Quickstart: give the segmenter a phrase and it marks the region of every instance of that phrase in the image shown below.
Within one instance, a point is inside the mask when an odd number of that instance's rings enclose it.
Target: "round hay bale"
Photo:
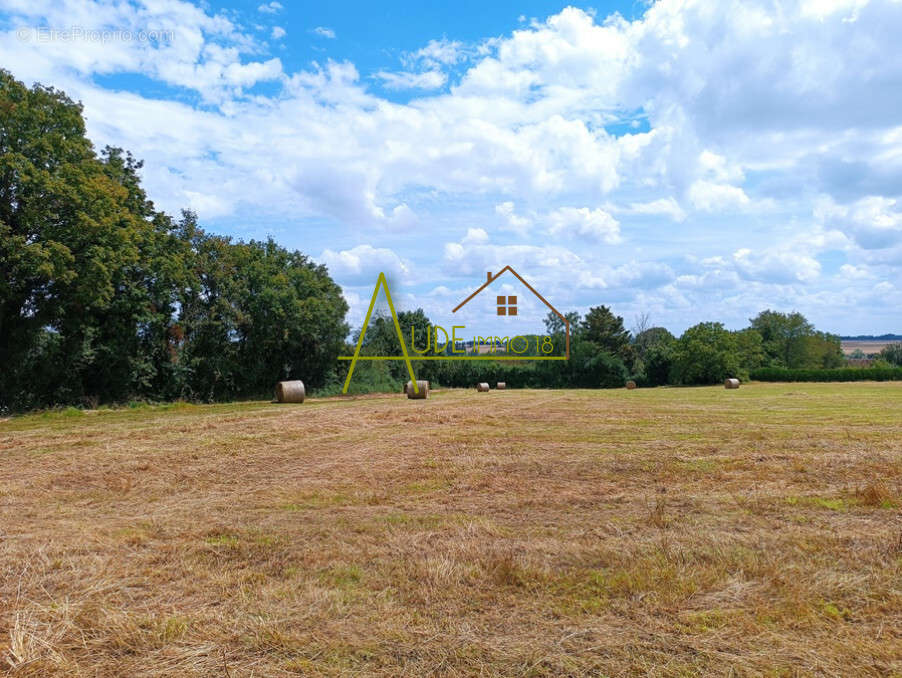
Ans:
[[[303,382],[299,380],[281,381],[277,383],[275,390],[275,397],[278,403],[303,403],[305,398],[305,388]]]
[[[505,390],[506,388],[506,382],[497,382],[496,388],[499,390]]]
[[[480,382],[482,383],[477,384],[477,391],[480,392],[488,392],[490,389],[489,384],[485,382]]]
[[[428,380],[417,380],[417,393],[414,390],[412,381],[408,381],[404,388],[407,395],[408,399],[424,399],[428,398],[429,384]]]
[[[628,390],[632,390],[637,388],[637,385],[635,381],[631,380],[630,380],[626,382],[625,386]]]
[[[729,378],[725,380],[724,385],[726,389],[738,389],[740,386],[740,381],[735,378]]]

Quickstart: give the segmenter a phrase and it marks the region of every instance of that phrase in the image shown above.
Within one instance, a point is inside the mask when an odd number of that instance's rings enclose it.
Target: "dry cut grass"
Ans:
[[[720,388],[596,391],[435,392],[427,401],[411,401],[400,395],[309,401],[297,407],[255,403],[37,415],[0,422],[0,670],[15,676],[92,676],[487,675],[568,676],[608,675],[902,676],[902,384],[887,384],[745,385],[737,392]]]

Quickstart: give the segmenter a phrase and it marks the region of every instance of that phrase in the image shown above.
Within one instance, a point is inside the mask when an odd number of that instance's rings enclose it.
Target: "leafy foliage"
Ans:
[[[751,328],[757,330],[761,335],[767,364],[778,367],[796,368],[811,367],[822,367],[826,368],[842,366],[845,361],[841,349],[839,337],[816,331],[811,323],[800,313],[782,313],[766,309],[750,320]]]
[[[80,105],[52,87],[27,87],[0,69],[0,411],[53,405],[182,398],[213,400],[268,394],[275,380],[298,378],[325,392],[337,392],[348,365],[336,363],[338,353],[354,351],[347,343],[346,302],[326,269],[299,252],[286,250],[272,240],[243,242],[204,232],[189,211],[176,220],[156,210],[139,183],[142,163],[121,149],[108,147],[97,153],[86,136]],[[505,381],[512,387],[620,387],[630,375],[643,385],[718,383],[727,377],[799,380],[897,379],[902,365],[902,343],[885,347],[874,369],[835,369],[845,364],[838,337],[818,331],[801,314],[762,310],[745,330],[733,332],[714,322],[696,324],[677,338],[663,327],[647,328],[648,316],[644,314],[633,338],[610,308],[600,304],[585,314],[566,313],[571,337],[570,361],[518,362],[417,362],[417,376],[444,385],[470,387],[480,381]],[[394,390],[409,377],[403,362],[368,362],[358,366],[352,391]],[[374,316],[363,341],[363,355],[398,355],[398,334],[389,315]],[[417,351],[433,349],[436,338],[423,309],[399,312],[399,322],[407,347],[412,340]],[[564,354],[566,323],[550,312],[544,322],[557,356]],[[538,355],[536,336],[530,336],[523,356]]]
[[[52,88],[25,86],[0,70],[0,278],[0,409],[23,409],[60,404],[184,397],[218,399],[268,392],[278,378],[303,377],[312,387],[326,382],[347,332],[344,317],[347,307],[326,269],[270,241],[245,243],[203,233],[192,214],[186,212],[178,223],[155,209],[140,186],[141,163],[119,148],[106,148],[97,156],[86,137],[80,106]]]
[[[812,382],[877,381],[895,381],[902,380],[902,368],[893,367],[889,368],[845,368],[823,369],[810,368],[804,369],[794,369],[767,367],[753,371],[750,375],[752,379],[760,381]]]
[[[715,383],[740,374],[740,364],[737,341],[735,335],[724,328],[721,323],[705,322],[689,328],[674,345],[670,381],[676,384],[704,384]]]
[[[893,365],[902,367],[902,343],[896,343],[885,346],[879,355],[879,358]]]
[[[580,336],[585,340],[593,343],[599,350],[618,357],[628,366],[632,366],[635,356],[633,348],[630,342],[630,335],[624,326],[622,317],[614,315],[607,306],[602,305],[590,309],[580,323]]]

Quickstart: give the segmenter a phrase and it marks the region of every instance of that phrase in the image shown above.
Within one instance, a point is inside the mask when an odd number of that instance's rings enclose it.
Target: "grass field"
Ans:
[[[844,354],[848,356],[856,350],[860,350],[867,355],[871,355],[879,353],[887,346],[899,342],[887,341],[868,341],[846,340],[841,342],[841,347]]]
[[[427,401],[409,401],[400,395],[310,401],[297,407],[252,403],[45,414],[0,421],[0,670],[16,676],[561,675],[759,675],[902,676],[902,383],[752,384],[735,391],[713,388],[583,391],[434,392]]]

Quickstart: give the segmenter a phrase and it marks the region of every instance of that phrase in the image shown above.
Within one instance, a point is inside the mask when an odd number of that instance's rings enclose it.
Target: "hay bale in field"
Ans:
[[[635,381],[631,380],[630,380],[626,382],[625,386],[628,390],[632,390],[638,387]]]
[[[305,398],[305,388],[303,382],[299,380],[293,380],[291,381],[281,381],[277,383],[275,390],[275,397],[278,403],[303,403]]]
[[[506,382],[497,382],[496,388],[499,390],[505,390],[506,388]]]
[[[477,385],[477,391],[480,392],[487,392],[491,389],[490,388],[488,383],[483,382],[478,384]]]
[[[726,389],[738,389],[740,385],[740,381],[735,378],[729,378],[725,380],[724,385]]]
[[[407,395],[408,399],[424,399],[428,398],[429,384],[428,380],[417,380],[417,390],[415,393],[412,381],[408,381],[404,388]]]

